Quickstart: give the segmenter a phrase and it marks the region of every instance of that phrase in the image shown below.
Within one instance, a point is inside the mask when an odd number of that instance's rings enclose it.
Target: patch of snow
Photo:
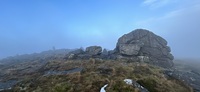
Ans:
[[[133,85],[133,83],[131,79],[124,79],[124,82],[126,82],[126,84],[131,85]]]
[[[141,86],[142,89],[145,89],[143,88],[145,87]]]
[[[105,85],[101,88],[100,92],[106,92],[105,89],[108,85],[107,83],[106,85]]]

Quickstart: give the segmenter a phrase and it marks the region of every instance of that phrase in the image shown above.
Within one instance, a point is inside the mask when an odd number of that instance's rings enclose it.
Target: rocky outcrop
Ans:
[[[100,58],[102,55],[102,47],[98,46],[89,46],[89,48],[88,46],[84,52],[83,48],[77,49],[73,51],[72,51],[67,54],[65,59],[83,59],[96,58]],[[104,54],[109,53],[106,51],[104,51]],[[106,55],[104,55],[104,58],[106,58]]]
[[[103,55],[107,56],[109,54],[107,49],[103,49],[102,54]]]
[[[161,37],[157,35],[154,34],[154,33],[144,29],[137,29],[129,33],[124,35],[118,39],[117,45],[115,50],[116,52],[117,53],[123,56],[130,56],[128,57],[135,56],[145,56],[149,57],[150,64],[151,63],[156,64],[163,67],[169,67],[173,66],[173,62],[172,61],[174,57],[173,56],[170,52],[171,52],[170,48],[171,47],[167,46],[167,41]]]
[[[83,49],[81,48],[79,49],[75,49],[77,50],[72,51],[67,54],[65,59],[75,59],[79,56],[76,55],[80,55],[85,53]]]
[[[102,51],[102,47],[98,46],[89,46],[91,47],[87,47],[85,52],[91,55],[100,55]]]
[[[161,37],[155,34],[154,33],[144,29],[137,29],[133,31],[127,34],[126,34],[119,38],[115,49],[113,50],[107,51],[105,48],[102,53],[102,47],[98,46],[93,46],[87,47],[85,51],[82,49],[78,49],[74,51],[71,52],[67,55],[68,59],[86,59],[93,58],[112,59],[125,59],[133,61],[146,62],[163,67],[168,68],[173,66],[173,62],[172,61],[174,57],[173,56],[170,52],[171,52],[171,50],[169,46],[167,46],[167,41]]]
[[[69,52],[69,54],[77,54],[75,55],[79,54],[83,54],[84,52],[85,51],[81,48],[77,49],[73,51]]]
[[[168,77],[180,80],[183,82],[183,85],[187,85],[184,87],[188,87],[186,86],[189,85],[193,88],[194,92],[200,92],[200,84],[199,86],[200,82],[200,74],[196,73],[195,74],[196,70],[193,70],[190,68],[187,69],[191,69],[191,71],[183,70],[185,71],[177,69],[169,70],[165,70],[164,73],[166,76],[167,77]]]

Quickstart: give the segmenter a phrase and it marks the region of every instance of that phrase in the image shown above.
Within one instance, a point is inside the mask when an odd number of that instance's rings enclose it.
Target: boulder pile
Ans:
[[[171,53],[170,54],[171,50],[169,46],[167,46],[167,41],[161,37],[157,35],[154,34],[154,33],[144,29],[137,29],[129,33],[124,35],[118,39],[117,45],[115,49],[116,53],[117,53],[123,56],[138,56],[141,58],[142,56],[147,57],[149,57],[150,64],[151,63],[164,67],[169,67],[173,66],[173,62],[172,61],[174,58],[172,54]]]
[[[173,66],[173,62],[172,62],[174,58],[172,54],[170,53],[171,51],[170,47],[167,45],[167,41],[166,40],[150,31],[143,29],[137,29],[127,34],[125,34],[121,37],[119,38],[115,49],[109,51],[105,49],[102,52],[102,47],[98,46],[93,46],[87,47],[85,51],[82,49],[78,49],[69,53],[68,56],[69,58],[84,59],[93,58],[112,59],[131,59],[134,61],[140,61],[145,62],[167,68]]]

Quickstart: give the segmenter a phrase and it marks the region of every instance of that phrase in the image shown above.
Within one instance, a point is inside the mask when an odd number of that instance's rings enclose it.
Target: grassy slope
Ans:
[[[166,76],[162,73],[162,69],[157,67],[145,64],[141,64],[134,62],[132,63],[124,61],[102,60],[97,60],[92,59],[88,60],[82,60],[84,61],[79,60],[57,61],[53,61],[48,63],[44,68],[46,70],[50,69],[61,70],[66,70],[72,68],[78,67],[82,67],[85,69],[81,72],[79,72],[71,74],[64,75],[46,76],[34,76],[30,78],[28,78],[24,81],[16,86],[13,91],[18,92],[20,91],[20,87],[24,88],[25,92],[80,92],[99,92],[100,89],[103,85],[108,84],[108,87],[106,88],[107,92],[139,92],[138,89],[126,84],[123,80],[127,78],[135,80],[146,88],[151,92],[191,92],[192,90],[186,85],[175,79],[166,78]],[[59,66],[57,67],[55,69],[55,66]]]

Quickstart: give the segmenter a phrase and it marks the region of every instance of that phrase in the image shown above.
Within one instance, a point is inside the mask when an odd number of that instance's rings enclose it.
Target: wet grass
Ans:
[[[17,85],[13,90],[13,91],[17,92],[21,92],[20,89],[22,83],[26,89],[26,92],[99,92],[101,88],[102,87],[106,84],[109,84],[106,88],[107,92],[139,92],[139,89],[136,88],[131,85],[127,85],[123,80],[129,78],[127,79],[132,79],[136,81],[146,88],[151,92],[192,92],[189,88],[182,85],[181,84],[178,80],[172,79],[167,79],[163,73],[161,68],[150,65],[144,63],[132,62],[117,61],[111,60],[100,60],[91,59],[87,60],[76,60],[60,61],[56,61],[50,62],[43,68],[46,70],[50,69],[54,67],[53,69],[58,70],[67,70],[73,68],[79,67],[83,67],[83,71],[64,75],[41,76],[34,77],[29,80],[24,81]]]

